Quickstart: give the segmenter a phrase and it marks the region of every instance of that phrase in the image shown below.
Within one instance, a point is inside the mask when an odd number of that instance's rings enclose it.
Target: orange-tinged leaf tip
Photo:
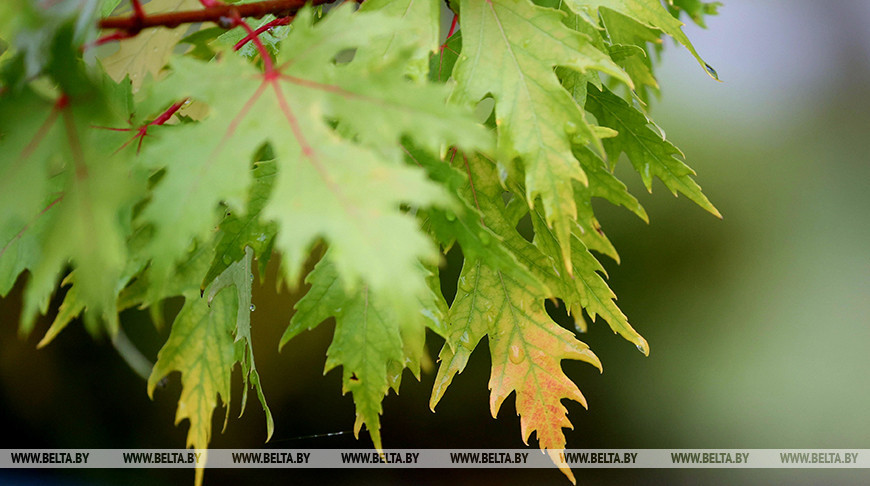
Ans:
[[[570,468],[564,460],[564,449],[547,449],[547,453],[552,461],[569,480],[570,480],[572,484],[576,485],[576,480]]]
[[[581,404],[584,408],[588,410],[588,405],[587,401],[582,393],[578,389],[572,394],[570,398],[576,401]],[[573,429],[573,424],[568,423],[568,428]]]

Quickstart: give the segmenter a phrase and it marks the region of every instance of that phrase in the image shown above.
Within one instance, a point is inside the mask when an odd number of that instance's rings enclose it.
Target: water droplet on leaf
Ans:
[[[456,220],[456,216],[455,213],[449,210],[445,213],[446,220],[451,221],[451,222]]]
[[[223,263],[228,265],[232,263],[232,261],[231,257],[227,254],[225,254],[222,259]]]
[[[709,64],[705,63],[705,67],[707,71],[710,76],[717,80],[719,80],[718,74],[715,69],[711,66]]]
[[[516,344],[512,344],[509,349],[509,358],[512,363],[517,364],[521,363],[525,357],[525,353],[521,347]]]
[[[637,349],[642,353],[645,355],[648,355],[649,351],[648,345],[646,341],[641,338],[641,342],[636,345]]]
[[[478,236],[482,245],[487,246],[490,244],[491,239],[489,234],[485,231],[480,231]]]
[[[249,278],[252,282],[254,279],[254,275],[252,273],[249,276]]]
[[[249,308],[251,312],[255,311],[256,310],[256,306],[252,303]]]

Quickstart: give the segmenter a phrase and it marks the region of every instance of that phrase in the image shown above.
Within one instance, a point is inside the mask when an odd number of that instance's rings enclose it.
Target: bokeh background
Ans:
[[[728,0],[704,30],[690,24],[685,28],[698,50],[719,73],[723,83],[711,81],[685,50],[669,44],[658,69],[663,95],[651,114],[698,172],[698,181],[725,217],[720,222],[682,198],[673,198],[660,183],[648,195],[626,162],[620,170],[651,215],[648,226],[624,210],[598,204],[599,219],[622,256],[622,265],[605,262],[621,308],[652,345],[648,359],[597,322],[584,337],[605,364],[602,376],[587,365],[563,363],[589,400],[589,412],[575,403],[567,404],[576,429],[566,432],[570,448],[870,448],[870,217],[870,1],[846,0],[832,2]],[[178,379],[148,400],[144,382],[125,366],[107,342],[94,342],[75,324],[44,350],[35,350],[40,330],[25,340],[15,335],[21,283],[0,305],[0,447],[105,448],[170,448],[183,447],[187,425],[173,426]],[[255,289],[254,339],[258,366],[276,422],[275,438],[266,446],[263,415],[254,401],[240,420],[237,389],[227,430],[213,438],[214,448],[327,448],[371,446],[365,431],[358,442],[352,437],[353,407],[350,396],[340,396],[340,371],[321,376],[332,325],[301,335],[280,353],[273,347],[288,322],[296,294],[275,290],[273,266],[265,284]],[[427,408],[434,373],[424,374],[420,383],[407,374],[400,397],[392,394],[384,401],[383,434],[387,448],[523,447],[511,397],[496,420],[488,414],[488,355],[480,348],[433,415]],[[556,470],[526,471],[265,471],[208,470],[206,484],[352,482],[363,484],[568,484]],[[576,470],[578,484],[869,484],[870,470]],[[0,484],[193,484],[190,470],[108,471],[0,471]],[[126,331],[153,360],[167,332],[156,332],[144,315],[132,312],[123,315]],[[430,335],[430,353],[435,357],[442,341]]]

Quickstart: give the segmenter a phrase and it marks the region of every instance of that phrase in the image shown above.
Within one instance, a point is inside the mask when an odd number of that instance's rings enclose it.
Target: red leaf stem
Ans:
[[[277,18],[265,24],[254,30],[253,34],[249,34],[234,45],[234,50],[237,51],[250,41],[264,32],[274,27],[279,26],[288,25],[294,17],[292,16]]]

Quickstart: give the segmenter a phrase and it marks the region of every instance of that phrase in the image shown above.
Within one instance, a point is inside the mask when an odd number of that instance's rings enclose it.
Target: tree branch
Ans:
[[[139,15],[133,14],[127,17],[112,17],[99,20],[100,29],[116,29],[131,33],[137,33],[145,28],[160,27],[174,28],[181,24],[203,22],[211,22],[223,24],[236,17],[243,18],[260,18],[268,14],[275,14],[280,17],[288,16],[294,13],[307,3],[314,5],[328,3],[334,0],[267,0],[259,2],[234,5],[221,5],[197,10]]]

